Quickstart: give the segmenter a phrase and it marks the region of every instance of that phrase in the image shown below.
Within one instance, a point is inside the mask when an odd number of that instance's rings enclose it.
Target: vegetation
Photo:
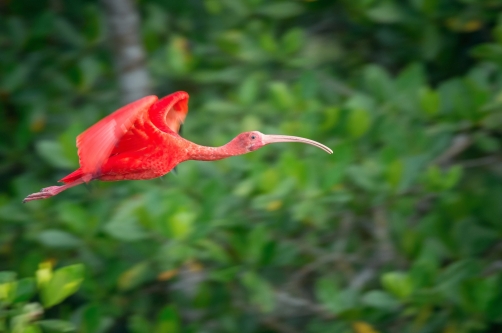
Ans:
[[[182,136],[201,144],[219,146],[245,130],[302,136],[324,143],[334,150],[333,156],[306,145],[286,144],[270,146],[246,155],[215,162],[184,162],[177,172],[156,180],[90,184],[73,188],[51,199],[21,204],[24,196],[54,183],[77,167],[75,135],[121,105],[113,57],[106,36],[106,17],[98,1],[39,1],[15,0],[0,3],[0,271],[0,332],[58,332],[74,329],[84,333],[271,332],[358,332],[495,332],[502,329],[502,130],[502,6],[499,0],[411,0],[311,1],[271,0],[137,1],[141,19],[141,34],[154,93],[163,96],[180,89],[191,93],[190,109]],[[52,276],[51,265],[59,268]]]

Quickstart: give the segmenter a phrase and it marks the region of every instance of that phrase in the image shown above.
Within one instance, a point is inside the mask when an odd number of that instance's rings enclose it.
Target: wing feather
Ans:
[[[84,180],[87,181],[91,180],[93,176],[99,174],[102,164],[106,161],[114,147],[123,135],[127,132],[134,122],[143,112],[147,112],[150,107],[159,99],[154,95],[144,97],[121,108],[101,120],[82,133],[77,138],[77,143],[79,160]]]
[[[158,127],[161,131],[167,132],[171,131],[178,134],[181,125],[184,121],[188,112],[188,104],[189,94],[183,91],[178,91],[167,96],[159,100],[150,108],[149,113],[150,119],[154,125]]]

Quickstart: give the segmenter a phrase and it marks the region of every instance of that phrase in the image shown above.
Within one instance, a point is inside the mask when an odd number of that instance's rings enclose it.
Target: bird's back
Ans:
[[[181,144],[181,139],[176,133],[166,133],[160,130],[152,124],[147,113],[137,119],[125,135],[119,141],[102,167],[102,171],[99,179],[107,181],[134,179],[149,179],[159,177],[171,171],[176,165],[182,161],[185,153]]]

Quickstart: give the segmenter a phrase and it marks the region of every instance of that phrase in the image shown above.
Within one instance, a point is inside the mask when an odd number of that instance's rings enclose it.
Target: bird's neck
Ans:
[[[219,147],[211,147],[203,146],[192,143],[187,147],[187,160],[211,161],[218,160],[233,156],[239,155],[245,153],[237,151],[229,144],[224,145]]]

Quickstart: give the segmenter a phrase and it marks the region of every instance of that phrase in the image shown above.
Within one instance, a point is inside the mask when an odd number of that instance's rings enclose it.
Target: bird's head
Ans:
[[[252,131],[250,132],[245,132],[240,134],[231,141],[238,149],[244,153],[250,152],[258,149],[268,144],[274,143],[285,142],[298,142],[312,145],[324,150],[325,151],[330,154],[332,154],[332,150],[324,145],[318,142],[308,139],[294,136],[276,135],[267,135],[257,131]]]

